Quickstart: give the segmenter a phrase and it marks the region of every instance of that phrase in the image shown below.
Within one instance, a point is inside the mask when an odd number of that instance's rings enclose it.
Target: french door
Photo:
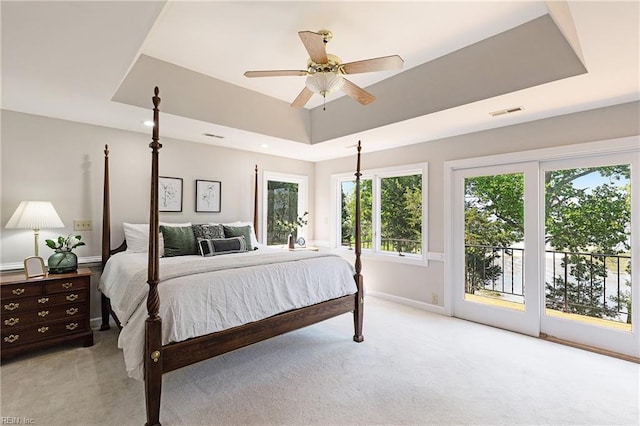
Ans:
[[[455,261],[454,282],[454,314],[458,317],[535,336],[539,334],[539,320],[540,300],[537,293],[538,272],[537,262],[538,242],[536,236],[537,223],[538,171],[536,162],[462,169],[454,173],[454,257]],[[502,197],[497,194],[508,189],[509,193]]]
[[[631,244],[638,245],[638,209],[640,205],[637,200],[638,178],[638,156],[620,155],[600,156],[545,162],[540,165],[540,186],[546,189],[539,200],[540,216],[544,218],[540,238],[546,240],[546,246],[539,252],[542,301],[544,307],[541,311],[541,332],[558,338],[633,356],[640,357],[640,343],[637,327],[638,315],[634,317],[640,297],[637,278],[632,279],[632,271],[638,271],[638,266],[632,267],[633,259],[637,260],[639,254]],[[561,186],[556,183],[569,181],[573,184]],[[558,238],[553,236],[565,233]]]
[[[496,165],[487,165],[488,159],[480,159],[480,168],[468,159],[450,167],[450,206],[452,214],[448,227],[450,246],[447,252],[452,314],[457,317],[535,336],[542,334],[636,357],[640,357],[640,341],[637,324],[640,319],[640,297],[638,274],[640,270],[639,251],[640,208],[639,189],[640,152],[637,146],[623,154],[602,154],[603,148],[587,155],[581,153],[560,155],[546,151],[526,156],[535,161],[523,162],[505,161],[513,156],[499,157]]]

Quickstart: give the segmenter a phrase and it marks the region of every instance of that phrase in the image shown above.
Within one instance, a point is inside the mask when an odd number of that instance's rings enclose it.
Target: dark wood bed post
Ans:
[[[149,146],[152,150],[151,192],[150,197],[149,242],[148,279],[149,291],[147,301],[148,317],[145,324],[145,350],[144,361],[145,393],[147,416],[147,426],[161,425],[159,420],[162,380],[162,323],[159,313],[160,298],[158,293],[159,273],[159,248],[158,241],[159,237],[158,196],[159,166],[159,150],[162,146],[159,142],[159,111],[158,107],[161,100],[159,96],[159,88],[155,87],[153,99],[154,106],[153,113],[154,126],[152,140]]]
[[[109,176],[109,152],[108,145],[105,145],[104,152],[104,177],[103,200],[103,211],[102,234],[102,256],[101,260],[102,270],[104,270],[106,263],[110,256],[110,199]],[[100,328],[101,332],[110,329],[109,321],[110,309],[110,303],[107,297],[101,293],[101,309],[102,323]]]
[[[357,291],[354,315],[354,328],[355,332],[353,340],[357,342],[362,342],[364,338],[362,333],[363,321],[364,297],[363,280],[361,273],[362,268],[361,261],[361,206],[360,202],[361,190],[360,184],[361,170],[361,165],[360,161],[361,155],[361,142],[358,141],[357,151],[356,180],[355,191],[356,207],[355,247],[355,273],[354,277],[357,285]]]
[[[258,235],[258,166],[256,163],[255,167],[254,186],[254,204],[253,221],[254,231],[257,238]]]

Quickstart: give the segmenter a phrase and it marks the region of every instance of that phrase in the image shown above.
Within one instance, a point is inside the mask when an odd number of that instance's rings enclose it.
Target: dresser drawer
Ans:
[[[38,340],[48,339],[84,331],[88,329],[88,318],[75,318],[77,319],[35,324],[26,327],[22,327],[14,329],[2,329],[2,346],[3,350],[26,343]]]
[[[3,285],[1,289],[1,297],[3,301],[6,299],[12,299],[17,297],[38,295],[42,293],[42,286],[40,285],[27,284],[21,283],[23,284]]]
[[[47,294],[64,292],[68,292],[73,290],[86,289],[89,287],[89,280],[85,278],[81,277],[71,278],[57,280],[47,281],[46,284],[46,292]]]
[[[77,302],[82,302],[87,300],[87,291],[82,290],[80,291],[73,291],[68,293],[64,293],[47,295],[42,295],[33,297],[8,300],[3,300],[0,307],[0,317],[4,319],[6,317],[29,310],[39,309],[57,305],[66,304]]]
[[[91,270],[87,268],[80,268],[76,271],[62,274],[48,274],[43,277],[26,278],[24,273],[0,274],[1,297],[0,302],[0,360],[4,361],[20,354],[51,346],[69,343],[81,342],[85,347],[93,345],[93,332],[90,326],[90,318]]]
[[[87,315],[87,306],[83,303],[73,304],[43,308],[35,311],[19,312],[12,314],[7,314],[2,317],[2,328],[8,330],[18,328],[32,324],[67,318],[72,319],[85,316]]]

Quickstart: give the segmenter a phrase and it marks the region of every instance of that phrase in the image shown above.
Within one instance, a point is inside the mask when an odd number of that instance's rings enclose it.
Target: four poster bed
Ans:
[[[120,328],[119,345],[123,350],[129,375],[144,380],[147,417],[147,425],[159,425],[162,374],[239,348],[349,312],[354,314],[354,341],[362,343],[363,303],[363,279],[361,274],[360,189],[360,144],[358,144],[356,176],[356,218],[355,265],[351,265],[339,256],[308,251],[290,251],[260,246],[254,251],[255,237],[246,235],[212,239],[197,239],[202,255],[169,256],[170,236],[189,229],[190,224],[181,224],[170,231],[159,219],[159,137],[159,91],[156,86],[153,98],[154,124],[152,141],[149,146],[152,152],[150,212],[147,230],[148,248],[145,253],[131,252],[132,241],[125,241],[117,249],[111,249],[109,169],[108,147],[105,147],[105,174],[103,208],[102,274],[100,288],[102,295],[102,330],[109,329],[110,313]],[[255,174],[253,233],[257,229],[258,171],[256,165]],[[235,254],[210,256],[219,249],[220,243],[233,246],[239,250],[222,252]],[[239,228],[225,225],[220,229],[233,231]],[[222,289],[220,294],[214,292],[217,287]],[[159,257],[164,249],[166,257]]]

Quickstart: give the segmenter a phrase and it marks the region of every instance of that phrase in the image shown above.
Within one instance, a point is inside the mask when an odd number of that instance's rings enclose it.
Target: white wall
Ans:
[[[148,133],[137,133],[2,110],[1,149],[1,194],[0,267],[19,265],[25,257],[33,254],[33,232],[29,230],[12,230],[3,228],[21,200],[47,200],[52,202],[66,227],[41,231],[39,253],[45,259],[54,252],[45,246],[44,240],[72,233],[81,235],[87,246],[76,248],[80,260],[101,255],[102,190],[104,167],[104,145],[109,144],[110,160],[112,247],[123,241],[122,222],[148,223],[150,152],[151,132],[145,128],[140,130]],[[183,213],[162,213],[160,219],[164,221],[203,223],[211,221],[251,221],[253,216],[254,170],[256,164],[263,170],[282,172],[309,176],[310,200],[314,197],[314,163],[170,139],[161,139],[163,147],[160,151],[160,175],[183,178]],[[195,213],[195,182],[196,178],[222,181],[222,213]],[[73,220],[93,220],[93,231],[73,232]],[[99,317],[99,296],[94,285],[91,317]],[[96,284],[99,268],[95,268]]]
[[[609,139],[640,134],[640,103],[635,102],[517,125],[463,135],[385,151],[367,153],[367,141],[362,139],[362,170],[425,162],[429,163],[428,202],[428,252],[441,254],[444,250],[444,218],[447,213],[444,207],[444,192],[443,169],[445,161],[468,158]],[[444,297],[444,262],[430,260],[427,267],[422,267],[368,259],[363,256],[363,272],[365,287],[369,290],[388,295],[394,299],[438,311],[442,309],[432,306],[435,294],[441,307]],[[350,172],[355,168],[355,155],[351,158],[344,158],[316,163],[315,239],[327,241],[331,240],[331,190],[330,183],[332,174]]]
[[[93,221],[94,231],[81,233],[88,246],[76,249],[80,259],[100,255],[103,158],[104,144],[110,144],[113,245],[120,243],[122,238],[121,221],[147,222],[150,160],[150,134],[124,131],[2,110],[1,179],[0,266],[20,262],[34,250],[32,232],[27,230],[7,230],[3,227],[21,200],[39,199],[52,201],[65,224],[65,229],[42,231],[40,253],[45,258],[52,251],[44,246],[44,239],[71,233],[73,219],[89,219]],[[354,172],[355,156],[314,163],[163,138],[160,154],[160,175],[184,178],[183,213],[163,213],[160,220],[203,222],[213,221],[252,220],[253,170],[256,162],[260,169],[309,176],[310,194],[310,219],[308,240],[330,241],[331,237],[330,176],[335,173]],[[420,162],[429,162],[429,244],[428,251],[441,254],[444,250],[444,196],[443,167],[444,161],[615,138],[640,134],[640,102],[625,104],[449,138],[391,150],[367,153],[367,141],[363,140],[363,170]],[[433,260],[425,267],[373,261],[363,258],[363,273],[367,289],[429,307],[435,294],[441,306],[444,293],[444,263]],[[221,180],[222,184],[222,212],[218,214],[195,213],[195,179]],[[91,317],[99,317],[99,293],[94,290]],[[96,285],[99,268],[94,268]]]

